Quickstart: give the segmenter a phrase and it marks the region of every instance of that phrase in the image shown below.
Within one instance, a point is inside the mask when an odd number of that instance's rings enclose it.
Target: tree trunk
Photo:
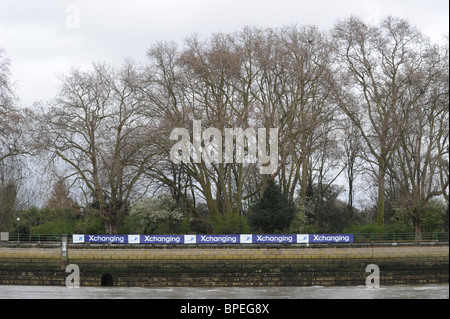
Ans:
[[[377,225],[379,226],[383,226],[384,224],[384,219],[385,197],[385,169],[383,163],[380,163],[378,175],[378,189],[377,210]]]
[[[415,241],[421,241],[423,237],[422,226],[422,225],[421,221],[414,219],[413,224],[414,222],[415,239]]]
[[[306,211],[307,194],[308,172],[308,159],[306,151],[307,138],[306,133],[303,133],[301,143],[301,151],[300,162],[302,169],[300,179],[300,213],[301,215],[305,215]]]
[[[106,233],[107,234],[115,235],[118,234],[118,230],[119,220],[116,213],[110,213],[108,219],[106,219],[104,224]]]

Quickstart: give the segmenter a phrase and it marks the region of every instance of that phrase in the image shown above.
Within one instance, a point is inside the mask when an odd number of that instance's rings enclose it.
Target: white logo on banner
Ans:
[[[297,243],[305,243],[305,244],[309,243],[309,235],[307,234],[297,234]]]
[[[71,237],[73,237],[73,243],[83,243],[85,242],[84,237],[86,235],[75,234]]]
[[[128,243],[135,243],[139,244],[140,242],[140,236],[138,235],[128,235]]]
[[[195,244],[196,242],[196,235],[184,235],[184,243],[187,244]]]
[[[240,243],[252,243],[252,235],[250,234],[241,234],[240,237]]]

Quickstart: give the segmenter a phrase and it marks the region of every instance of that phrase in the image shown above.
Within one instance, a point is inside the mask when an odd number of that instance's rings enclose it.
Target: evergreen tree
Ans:
[[[296,207],[294,203],[281,189],[272,179],[265,190],[263,195],[250,209],[250,213],[248,217],[249,223],[252,228],[259,229],[265,233],[286,232],[296,213]]]
[[[71,208],[77,205],[72,199],[69,194],[69,189],[64,179],[60,177],[56,182],[54,186],[51,194],[46,206],[50,208],[62,209]]]

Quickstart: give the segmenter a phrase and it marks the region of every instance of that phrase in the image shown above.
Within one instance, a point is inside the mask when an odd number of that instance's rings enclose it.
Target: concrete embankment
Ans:
[[[448,283],[449,273],[449,246],[445,245],[378,246],[298,247],[194,247],[190,248],[182,247],[82,246],[70,245],[68,252],[69,264],[76,264],[80,271],[80,286],[98,286],[103,285],[153,287],[176,286],[261,286],[364,285],[367,277],[366,268],[369,264],[376,264],[380,271],[380,285],[431,283]],[[64,285],[68,274],[61,267],[61,247],[20,247],[0,246],[0,285]]]

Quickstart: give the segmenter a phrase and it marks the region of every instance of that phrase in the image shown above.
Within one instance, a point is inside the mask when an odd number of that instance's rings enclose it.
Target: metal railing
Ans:
[[[449,232],[425,232],[420,235],[415,233],[354,233],[354,243],[390,243],[413,242],[449,242]],[[9,242],[27,242],[31,243],[36,242],[60,242],[62,234],[19,234],[9,233]],[[73,236],[69,235],[69,241],[71,242]]]
[[[449,232],[424,232],[420,234],[414,233],[354,233],[354,241],[359,243],[372,242],[377,242],[381,243],[386,242],[441,242],[449,242]]]
[[[9,236],[9,241],[12,242],[60,242],[61,240],[61,234],[40,234],[36,235],[28,234],[16,234],[10,233]]]

